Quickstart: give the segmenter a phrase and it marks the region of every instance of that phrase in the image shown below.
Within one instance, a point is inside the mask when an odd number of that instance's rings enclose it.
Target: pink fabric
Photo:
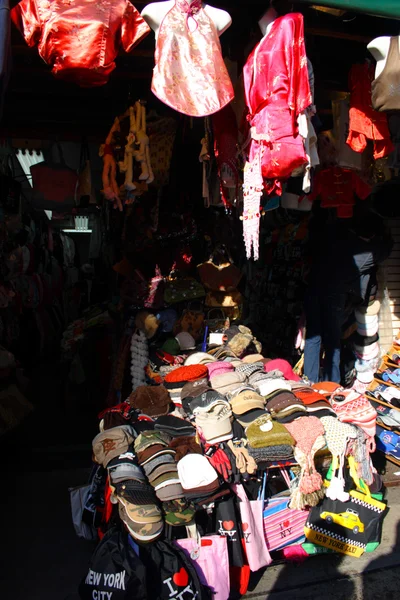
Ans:
[[[210,380],[217,375],[220,375],[228,373],[235,370],[233,366],[230,362],[222,361],[221,362],[217,361],[216,362],[210,363],[206,365],[208,370]]]
[[[301,379],[293,370],[289,362],[283,359],[273,359],[264,365],[265,372],[269,372],[275,370],[281,371],[283,375],[286,380],[299,382]]]
[[[183,550],[193,563],[202,584],[207,585],[213,590],[213,600],[227,600],[230,595],[229,570],[229,561],[227,543],[227,537],[214,535],[201,538],[201,544],[199,549],[198,540],[190,538],[176,540],[175,544]],[[193,558],[193,552],[199,551],[199,558]]]
[[[198,117],[210,115],[220,110],[234,98],[233,87],[222,57],[218,32],[202,3],[197,0],[189,4],[186,0],[175,0],[175,4],[163,19],[157,37],[152,85],[152,91],[164,103],[181,113]],[[191,19],[195,21],[194,32],[189,29]]]
[[[280,549],[291,544],[304,540],[304,526],[309,514],[308,510],[289,509],[290,497],[282,498],[272,498],[267,501],[263,512],[264,534],[269,551]]]
[[[249,500],[242,485],[239,484],[231,486],[233,490],[240,499],[239,506],[241,517],[243,536],[247,558],[250,570],[254,572],[272,563],[272,559],[269,553],[263,532],[263,500]]]

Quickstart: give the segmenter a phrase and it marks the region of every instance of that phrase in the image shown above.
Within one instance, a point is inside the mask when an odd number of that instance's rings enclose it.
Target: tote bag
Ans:
[[[272,563],[272,561],[267,547],[263,529],[263,507],[264,503],[262,499],[254,500],[249,500],[245,491],[241,484],[232,485],[233,492],[237,495],[242,524],[243,537],[246,545],[245,548],[250,570],[254,572]]]
[[[188,558],[192,560],[200,580],[203,585],[207,585],[212,591],[214,600],[228,600],[230,592],[229,567],[229,561],[227,543],[226,537],[214,535],[200,537],[196,529],[195,536],[177,540],[174,543],[184,551]]]
[[[32,176],[33,194],[32,201],[35,209],[44,209],[57,211],[64,211],[75,207],[75,201],[78,183],[78,173],[66,165],[61,147],[58,143],[57,147],[60,157],[60,163],[45,161],[31,166],[30,171]]]
[[[288,508],[291,500],[290,496],[276,496],[264,501],[263,520],[264,533],[267,546],[269,551],[281,549],[289,545],[303,542],[305,538],[304,527],[308,517],[309,511]],[[282,468],[281,472],[289,486],[290,481],[286,472]],[[266,481],[266,475],[263,480]]]

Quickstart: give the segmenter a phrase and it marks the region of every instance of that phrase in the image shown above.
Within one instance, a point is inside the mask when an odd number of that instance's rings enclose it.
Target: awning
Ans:
[[[341,9],[344,9],[348,11],[363,12],[372,15],[396,19],[400,19],[400,0],[319,0],[315,1],[307,0],[300,0],[309,4],[325,6]]]

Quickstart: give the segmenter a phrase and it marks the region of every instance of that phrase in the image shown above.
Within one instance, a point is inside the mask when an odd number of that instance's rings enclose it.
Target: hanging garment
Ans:
[[[320,196],[322,208],[336,208],[338,217],[343,218],[349,218],[353,216],[353,207],[355,203],[355,195],[362,200],[365,200],[371,192],[371,188],[367,183],[363,181],[355,171],[339,167],[333,167],[318,172],[315,177],[312,194],[308,195],[308,200],[312,201]]]
[[[371,83],[372,96],[372,106],[377,111],[383,112],[387,111],[400,110],[400,59],[399,40],[398,36],[392,36],[390,40],[389,50],[384,68],[378,77]]]
[[[350,104],[348,99],[342,99],[338,100],[333,100],[332,105],[334,128],[334,136],[336,144],[338,166],[346,167],[361,171],[362,167],[362,157],[360,153],[354,152],[346,142],[349,130],[349,116]]]
[[[372,108],[371,101],[371,83],[374,77],[374,66],[366,62],[363,64],[357,64],[353,65],[349,73],[350,105],[350,110],[349,133],[346,142],[353,150],[360,153],[364,151],[367,145],[367,140],[373,140],[374,144],[374,158],[377,159],[387,156],[394,148],[390,140],[390,136],[388,128],[386,115],[379,113]]]
[[[290,13],[275,20],[270,30],[252,52],[248,58],[243,71],[246,102],[248,110],[247,119],[250,129],[247,146],[248,160],[251,166],[260,161],[264,188],[269,194],[276,193],[281,194],[281,181],[288,178],[294,170],[307,162],[303,140],[299,132],[298,119],[300,114],[312,104],[304,42],[304,29],[303,16],[298,13]],[[254,176],[254,168],[247,168],[244,176],[244,211],[243,215],[244,231],[248,259],[251,255],[251,246],[253,245],[254,258],[258,259],[259,204],[262,192],[255,194],[246,178],[246,174]],[[246,232],[251,228],[251,233]]]
[[[56,77],[75,82],[83,87],[101,86],[107,83],[110,74],[115,68],[115,59],[121,48],[126,52],[130,52],[151,30],[129,0],[65,0],[59,3],[46,0],[23,0],[11,10],[11,18],[22,34],[30,47],[38,45],[39,54],[44,61],[53,67],[52,72]]]
[[[175,4],[163,19],[157,37],[152,85],[151,90],[161,101],[181,113],[199,117],[210,115],[218,111],[230,102],[234,96],[232,84],[222,57],[218,32],[214,23],[203,6],[201,0],[193,0],[190,4],[184,0],[175,0]],[[189,31],[189,18],[196,22],[194,31]]]

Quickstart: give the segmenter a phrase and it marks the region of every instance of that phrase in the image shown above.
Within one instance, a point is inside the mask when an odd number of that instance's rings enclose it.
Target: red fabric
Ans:
[[[121,48],[126,52],[130,52],[151,30],[129,0],[116,0],[112,3],[107,0],[79,0],[60,2],[44,0],[22,0],[11,12],[11,18],[23,35],[28,45],[32,47],[38,45],[39,54],[44,61],[53,67],[53,74],[60,78],[73,81],[84,87],[98,86],[107,83],[109,75],[115,68],[115,59]]]
[[[297,117],[313,102],[310,90],[304,41],[304,29],[303,16],[298,13],[290,13],[275,20],[270,31],[250,54],[244,67],[243,73],[246,102],[250,127],[251,147],[249,153],[251,162],[257,152],[262,148],[262,171],[264,179],[284,179],[290,176],[292,171],[306,162],[303,141],[298,135]],[[268,188],[272,192],[279,186],[268,184]]]
[[[340,167],[331,167],[317,173],[314,179],[313,190],[307,197],[311,202],[320,196],[322,208],[337,208],[337,213],[340,218],[352,217],[353,213],[353,207],[355,203],[355,195],[362,200],[365,200],[371,192],[371,187],[359,177],[359,175],[353,170]]]
[[[168,383],[174,383],[182,381],[193,381],[204,378],[208,378],[208,368],[204,365],[191,365],[189,366],[183,366],[176,369],[165,376],[164,381]]]
[[[372,108],[371,91],[371,82],[373,81],[375,69],[373,65],[366,63],[353,65],[349,74],[350,103],[349,122],[349,133],[346,143],[355,151],[360,153],[364,151],[368,140],[374,140],[374,159],[385,157],[395,149],[390,139],[390,135],[388,127],[386,114],[377,112]]]

